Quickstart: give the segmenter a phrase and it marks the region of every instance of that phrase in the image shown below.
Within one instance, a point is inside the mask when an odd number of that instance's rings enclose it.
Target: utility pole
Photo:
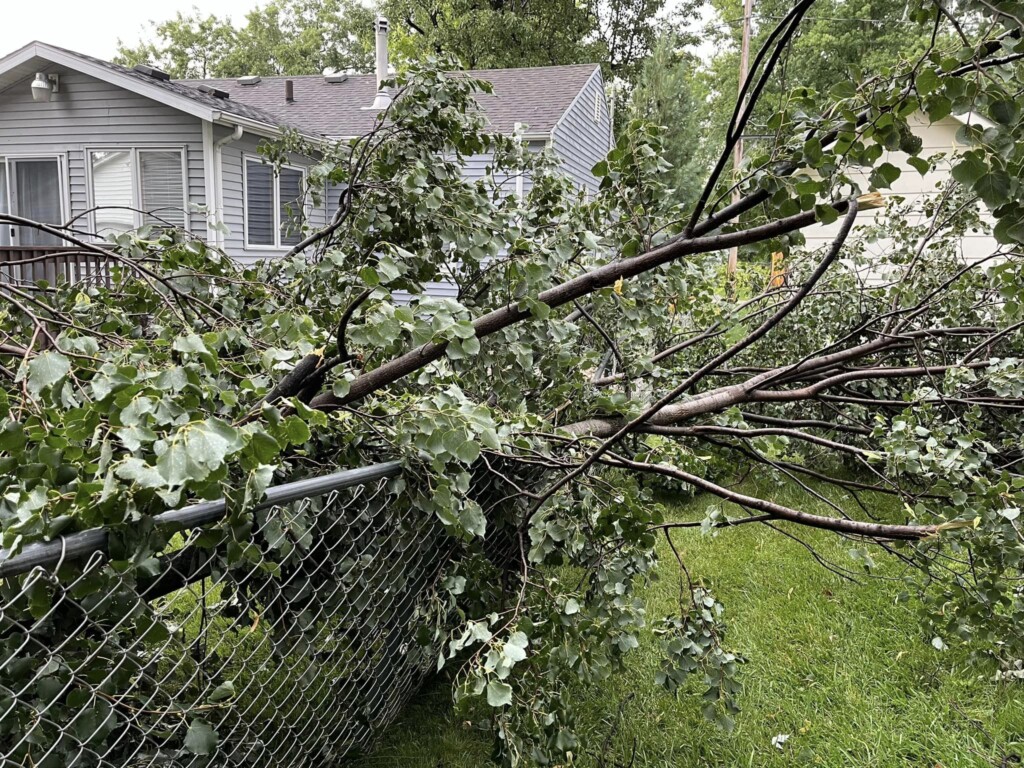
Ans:
[[[739,74],[739,93],[745,85],[748,77],[753,0],[744,0],[744,14],[743,19]],[[738,258],[738,248],[734,247],[730,250],[728,259],[727,274],[730,285],[735,280]],[[743,160],[744,148],[742,135],[736,143],[734,150],[734,172],[738,172]],[[740,198],[740,193],[737,187],[733,193],[733,202],[737,202]],[[744,109],[747,103],[744,99]]]

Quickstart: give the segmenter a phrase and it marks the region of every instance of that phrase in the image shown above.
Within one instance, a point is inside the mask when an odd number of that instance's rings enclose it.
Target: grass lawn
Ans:
[[[711,585],[726,608],[731,637],[729,645],[750,659],[742,671],[745,689],[735,731],[728,735],[702,719],[698,694],[674,698],[652,684],[658,662],[657,644],[647,635],[625,671],[602,687],[579,692],[580,734],[587,751],[574,763],[583,766],[670,766],[678,768],[721,766],[825,766],[955,768],[974,766],[1014,768],[1024,756],[1024,686],[992,683],[993,670],[969,664],[959,651],[937,652],[922,635],[912,604],[896,603],[903,586],[898,580],[862,579],[860,584],[847,583],[818,566],[800,544],[758,525],[722,531],[717,538],[703,537],[698,530],[677,531],[673,536],[693,575]],[[356,765],[466,768],[489,765],[490,737],[479,725],[461,721],[452,710],[450,688],[440,682],[424,691],[403,718],[385,736],[379,749]],[[650,616],[672,613],[678,593],[671,554],[662,543],[661,578],[645,590]],[[823,555],[850,567],[849,542],[821,532],[799,531]],[[678,519],[700,519],[711,499],[702,498],[670,509]],[[774,497],[828,515],[827,505],[802,502],[789,488]],[[895,565],[888,562],[879,569],[883,576],[899,575]],[[770,743],[777,734],[789,734],[781,750]],[[595,757],[607,740],[609,746],[603,762]]]

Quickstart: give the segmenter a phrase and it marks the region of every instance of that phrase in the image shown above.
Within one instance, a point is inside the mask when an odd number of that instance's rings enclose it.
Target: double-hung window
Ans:
[[[102,236],[124,232],[143,225],[187,227],[184,150],[178,148],[130,148],[126,149],[96,149],[88,151],[94,231]]]
[[[303,169],[287,166],[276,167],[258,159],[246,157],[245,162],[245,204],[246,246],[282,248],[295,245],[302,241],[301,229],[304,212],[304,173]]]

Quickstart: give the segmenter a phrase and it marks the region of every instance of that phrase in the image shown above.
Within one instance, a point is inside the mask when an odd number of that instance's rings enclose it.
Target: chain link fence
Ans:
[[[136,524],[159,547],[150,552],[119,533],[96,530],[29,547],[17,556],[0,558],[0,766],[330,766],[372,745],[434,664],[446,611],[434,593],[452,544],[433,517],[403,504],[398,464],[391,462],[273,488],[254,512],[233,517],[223,501],[205,503],[157,516],[152,527]]]

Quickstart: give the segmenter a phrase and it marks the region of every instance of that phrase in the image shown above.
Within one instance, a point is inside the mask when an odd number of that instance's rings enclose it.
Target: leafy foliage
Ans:
[[[246,14],[245,24],[237,29],[230,18],[202,14],[196,9],[189,15],[178,12],[173,19],[151,24],[151,34],[133,47],[120,41],[115,62],[129,66],[141,63],[154,63],[176,78],[233,78],[249,75],[289,75],[320,74],[326,70],[343,71],[371,71],[373,66],[372,10],[356,0],[328,0],[321,2],[306,0],[272,0]]]
[[[383,456],[399,456],[408,470],[399,489],[408,503],[444,524],[456,551],[443,580],[454,627],[437,660],[460,668],[459,694],[493,707],[500,755],[509,763],[555,763],[579,748],[567,678],[590,684],[618,670],[648,619],[637,591],[652,572],[657,537],[684,526],[724,535],[730,526],[787,521],[855,538],[851,556],[866,569],[882,551],[912,566],[909,579],[924,600],[927,635],[947,645],[963,641],[991,664],[1021,659],[1020,518],[1021,307],[1020,70],[1020,7],[1011,1],[980,38],[946,48],[939,34],[908,68],[822,93],[806,87],[792,92],[769,122],[772,133],[739,188],[739,202],[725,208],[728,144],[695,204],[681,204],[670,188],[661,130],[637,119],[623,128],[610,155],[595,168],[601,188],[589,198],[559,174],[555,157],[530,151],[520,137],[490,135],[471,101],[487,85],[426,67],[398,78],[399,97],[372,134],[337,146],[311,146],[296,138],[264,151],[273,161],[287,150],[311,155],[313,189],[329,180],[347,190],[331,223],[284,258],[244,267],[175,231],[139,230],[106,244],[120,264],[113,287],[63,285],[5,294],[0,448],[2,544],[13,549],[68,531],[104,524],[114,531],[121,573],[158,571],[152,515],[190,500],[228,496],[231,512],[220,527],[225,570],[263,562],[261,577],[272,581],[287,564],[287,551],[268,563],[253,538],[251,506],[273,478],[294,478]],[[677,689],[693,671],[705,677],[709,716],[732,723],[739,660],[724,643],[723,610],[707,584],[686,582],[678,614],[659,623],[665,641],[661,683]],[[921,203],[894,203],[875,220],[865,214],[901,173],[889,153],[903,153],[930,167],[946,158],[925,156],[908,120],[922,111],[931,121],[970,110],[991,120],[961,133],[968,146],[947,186]],[[747,468],[769,479],[812,477],[847,489],[886,492],[903,502],[898,512],[822,515],[787,506],[767,494],[750,497],[715,481],[722,465]],[[667,524],[644,474],[736,503],[750,515]],[[982,262],[965,263],[958,243],[992,216],[998,250]],[[822,251],[806,250],[802,231],[821,222],[840,225],[834,241]],[[735,244],[749,266],[727,292],[720,252]],[[788,284],[781,286],[757,265],[779,251],[789,256]],[[466,182],[460,167],[473,154],[490,158],[486,179]],[[24,610],[45,613],[52,591],[32,588]],[[213,748],[201,717],[188,730],[196,751]],[[795,33],[804,2],[775,38],[780,53]],[[425,288],[438,279],[454,284],[457,297],[438,301]],[[522,172],[534,182],[522,200],[508,186]],[[768,56],[751,82],[769,80],[780,57]],[[947,17],[922,5],[913,18],[928,26]],[[145,626],[146,606],[136,598],[133,617]],[[868,246],[882,237],[887,247],[870,257]],[[742,108],[729,141],[745,128]]]
[[[380,13],[393,21],[392,56],[401,68],[433,56],[459,60],[466,68],[497,68],[564,64],[603,63],[607,75],[635,80],[655,42],[658,27],[677,27],[683,17],[693,13],[688,4],[668,13],[665,0],[543,0],[488,1],[472,0],[380,0],[370,5],[354,0],[273,0],[250,11],[238,30],[227,17],[178,12],[173,19],[151,24],[150,34],[134,46],[120,42],[116,62],[132,66],[142,62],[157,63],[176,78],[189,78],[319,74],[327,70],[373,72],[374,37],[371,20]]]

